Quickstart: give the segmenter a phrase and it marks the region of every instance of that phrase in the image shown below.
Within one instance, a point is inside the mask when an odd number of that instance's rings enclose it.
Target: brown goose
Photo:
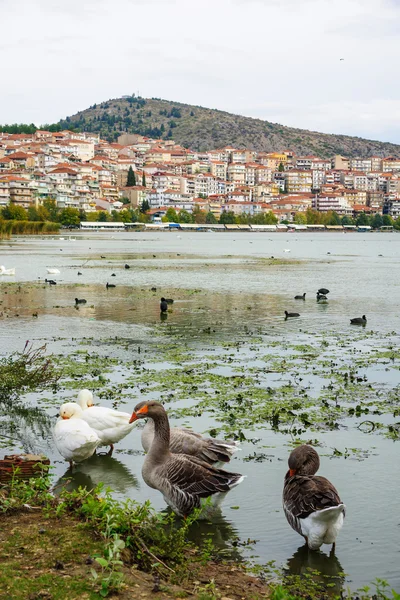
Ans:
[[[340,498],[336,489],[326,478],[314,475],[319,470],[320,462],[318,454],[310,445],[300,445],[291,452],[288,460],[289,470],[286,474],[284,482],[283,499],[283,506],[286,517],[292,528],[305,538],[309,549],[316,550],[323,544],[333,544],[332,549],[334,550],[336,537],[343,525],[345,513],[345,507]]]
[[[139,403],[132,414],[130,422],[143,418],[151,418],[154,422],[154,438],[142,468],[142,476],[147,485],[161,492],[166,502],[177,515],[185,517],[194,509],[201,507],[201,499],[227,492],[242,481],[244,477],[236,473],[230,473],[215,468],[195,457],[183,454],[172,454],[169,448],[170,440],[170,430],[168,417],[162,405],[154,401]]]
[[[174,454],[184,454],[196,457],[209,464],[214,464],[220,462],[229,462],[232,455],[239,450],[235,441],[226,441],[209,438],[204,438],[199,434],[188,429],[182,428],[170,428],[170,443],[169,450]],[[155,425],[153,419],[149,419],[142,431],[141,440],[143,449],[148,452],[154,438],[154,433]]]

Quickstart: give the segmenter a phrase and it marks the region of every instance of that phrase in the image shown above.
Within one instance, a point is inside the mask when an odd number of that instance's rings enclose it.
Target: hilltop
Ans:
[[[320,157],[330,157],[336,154],[365,157],[373,155],[382,156],[400,156],[400,145],[343,135],[327,134],[289,127],[254,118],[241,116],[218,110],[155,98],[149,99],[132,96],[126,96],[94,105],[59,122],[61,127],[67,128],[72,126],[86,131],[97,132],[104,138],[114,142],[122,132],[136,133],[155,138],[174,139],[176,143],[194,150],[203,151],[229,146],[269,152],[289,149],[300,155],[314,154]]]

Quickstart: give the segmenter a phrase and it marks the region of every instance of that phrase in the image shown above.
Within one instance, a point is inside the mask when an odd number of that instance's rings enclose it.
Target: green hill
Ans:
[[[284,126],[259,119],[241,116],[218,110],[184,104],[155,98],[149,99],[131,96],[99,103],[59,122],[65,128],[74,126],[82,130],[97,132],[104,138],[114,142],[122,132],[142,134],[146,136],[166,139],[171,138],[183,146],[200,151],[211,150],[229,145],[239,148],[246,148],[269,152],[290,149],[301,155],[313,154],[323,157],[329,157],[335,154],[364,157],[373,155],[386,156],[391,155],[400,156],[400,145],[369,140],[344,135],[326,134]]]

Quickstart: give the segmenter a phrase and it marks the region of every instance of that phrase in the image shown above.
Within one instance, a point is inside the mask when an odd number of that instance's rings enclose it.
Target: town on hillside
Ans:
[[[47,217],[52,206],[65,214],[64,224],[78,225],[80,221],[173,221],[185,223],[291,223],[295,224],[322,223],[332,226],[360,223],[367,225],[373,220],[382,226],[400,223],[400,158],[372,156],[368,158],[350,158],[337,155],[328,160],[313,156],[297,156],[289,150],[270,153],[227,147],[204,152],[193,151],[178,145],[172,140],[153,139],[135,134],[122,134],[116,143],[109,143],[93,133],[66,131],[53,132],[38,130],[33,133],[0,133],[0,209],[4,218],[16,218],[23,208],[29,220],[41,220],[41,214]]]

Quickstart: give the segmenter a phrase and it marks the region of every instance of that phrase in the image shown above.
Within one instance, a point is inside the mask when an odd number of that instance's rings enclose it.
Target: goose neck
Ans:
[[[162,458],[169,454],[170,438],[170,428],[168,419],[167,415],[164,413],[155,415],[152,418],[154,426],[154,436],[149,452],[153,459],[159,457],[157,458]]]

